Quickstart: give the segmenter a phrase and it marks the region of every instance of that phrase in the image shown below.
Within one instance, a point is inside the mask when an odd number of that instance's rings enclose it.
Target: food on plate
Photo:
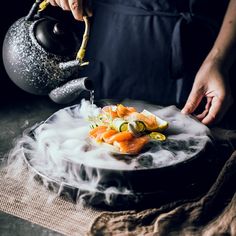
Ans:
[[[151,140],[155,140],[162,141],[166,140],[166,136],[159,132],[162,132],[168,128],[168,122],[162,119],[150,112],[146,110],[139,112],[133,107],[127,107],[121,104],[113,105],[102,107],[101,113],[94,117],[90,117],[91,127],[89,134],[89,136],[99,143],[104,143],[112,145],[119,150],[120,153],[127,154],[138,154],[142,149],[147,142]]]

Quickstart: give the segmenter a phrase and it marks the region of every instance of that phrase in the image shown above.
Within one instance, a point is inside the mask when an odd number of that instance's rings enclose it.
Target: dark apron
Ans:
[[[179,104],[183,104],[186,100],[190,92],[195,75],[205,57],[211,48],[218,33],[228,1],[199,0],[197,1],[130,0],[93,0],[93,13],[91,33],[86,57],[90,61],[90,65],[83,73],[88,76],[94,81],[95,87],[95,99],[123,99],[128,98],[142,100],[162,105]],[[208,5],[213,6],[214,10]]]

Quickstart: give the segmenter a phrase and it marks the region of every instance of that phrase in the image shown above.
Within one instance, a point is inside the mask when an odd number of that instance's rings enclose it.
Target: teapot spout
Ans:
[[[62,86],[55,89],[50,92],[49,97],[56,103],[60,104],[64,104],[69,103],[76,99],[82,91],[86,90],[89,91],[93,90],[93,82],[86,77],[82,77],[84,78],[80,78],[72,80],[63,85]]]

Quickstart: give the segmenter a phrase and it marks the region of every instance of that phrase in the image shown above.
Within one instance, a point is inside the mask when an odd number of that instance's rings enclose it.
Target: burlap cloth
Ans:
[[[99,211],[95,211],[91,209],[83,207],[82,205],[76,205],[54,195],[36,182],[32,180],[27,169],[26,169],[21,172],[21,178],[18,174],[16,178],[6,175],[6,170],[0,171],[0,210],[18,217],[22,218],[31,222],[45,227],[66,235],[77,236],[83,236],[88,232],[95,218],[101,214]]]
[[[7,175],[5,169],[0,171],[0,210],[56,231],[66,235],[138,235],[236,235],[236,150],[227,160],[223,166],[215,182],[208,191],[203,196],[192,199],[184,199],[177,202],[173,202],[157,209],[149,209],[141,211],[104,212],[77,205],[53,195],[42,186],[34,181],[30,180],[27,169],[21,171],[21,178]],[[216,135],[223,139],[221,146],[230,144],[225,141],[232,140],[236,140],[236,132],[216,132]],[[233,142],[228,146],[232,146]]]

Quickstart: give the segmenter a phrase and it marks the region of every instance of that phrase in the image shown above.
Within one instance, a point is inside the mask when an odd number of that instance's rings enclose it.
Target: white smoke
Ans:
[[[181,114],[175,106],[171,106],[163,108],[141,102],[128,101],[124,101],[124,105],[135,106],[140,112],[144,109],[148,110],[163,119],[169,122],[169,127],[166,131],[167,141],[163,142],[154,141],[147,145],[145,151],[137,156],[121,156],[113,154],[114,150],[110,145],[101,145],[96,143],[87,136],[90,129],[90,124],[87,117],[99,114],[101,109],[91,104],[87,101],[83,100],[81,104],[60,110],[54,114],[46,121],[32,128],[30,132],[25,133],[9,156],[9,163],[17,163],[18,158],[24,158],[39,176],[46,176],[48,180],[41,179],[47,185],[49,180],[86,191],[79,194],[86,198],[87,195],[94,197],[92,193],[100,193],[104,195],[103,201],[111,205],[114,194],[132,195],[127,183],[123,185],[124,181],[122,175],[122,171],[130,171],[139,169],[154,168],[159,168],[173,165],[187,160],[199,154],[210,140],[210,134],[208,128],[196,120],[192,117]],[[112,175],[113,171],[120,174]],[[57,191],[62,192],[61,187]],[[109,177],[109,183],[106,182]],[[114,179],[111,179],[113,175]]]

